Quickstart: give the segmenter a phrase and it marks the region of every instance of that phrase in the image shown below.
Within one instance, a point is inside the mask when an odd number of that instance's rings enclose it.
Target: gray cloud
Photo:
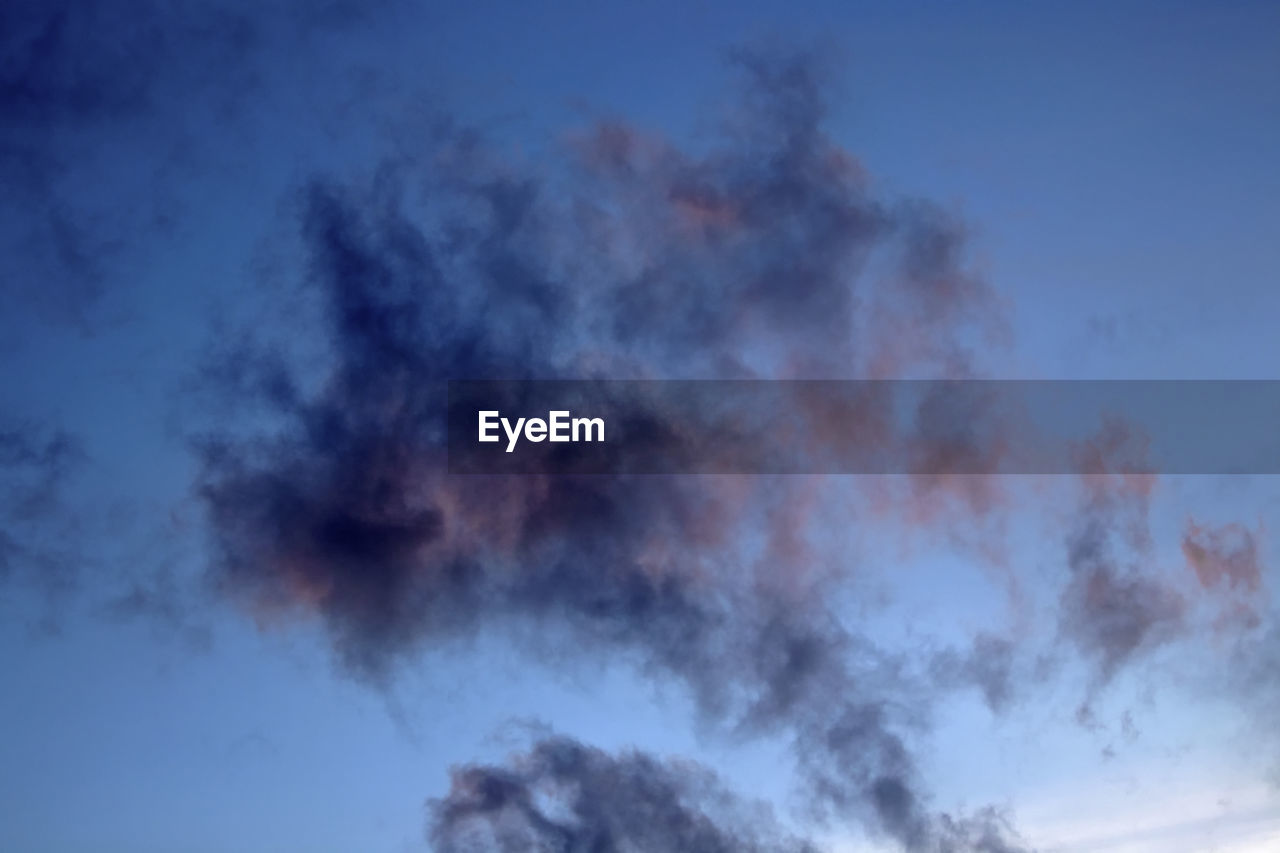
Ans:
[[[616,122],[578,134],[556,178],[523,172],[494,157],[471,133],[443,131],[420,161],[388,163],[367,188],[312,182],[299,196],[301,235],[309,255],[307,285],[320,307],[318,324],[288,330],[294,339],[251,342],[224,352],[208,381],[262,403],[278,431],[249,436],[229,424],[208,430],[196,442],[204,471],[201,486],[218,557],[211,579],[226,595],[254,606],[314,613],[324,622],[346,671],[379,684],[424,646],[471,632],[536,630],[552,661],[571,649],[628,657],[649,673],[683,683],[716,729],[790,738],[816,813],[866,822],[911,850],[955,849],[987,843],[931,809],[928,789],[909,745],[928,709],[896,662],[829,610],[823,580],[805,565],[806,482],[627,477],[448,477],[444,472],[443,382],[450,378],[838,375],[890,370],[962,370],[966,333],[992,324],[986,286],[961,269],[961,233],[940,209],[921,201],[901,203],[876,199],[855,160],[824,136],[820,82],[806,61],[746,55],[742,104],[719,146],[698,156]],[[325,371],[292,367],[288,352],[300,340],[318,344]],[[764,536],[764,556],[745,555],[743,541]]]
[[[1151,474],[1114,473],[1119,462],[1140,460],[1144,449],[1142,438],[1120,422],[1112,422],[1079,448],[1083,498],[1065,545],[1070,576],[1061,594],[1058,617],[1061,635],[1074,645],[1092,669],[1090,694],[1106,686],[1123,668],[1149,652],[1180,637],[1185,629],[1186,601],[1171,582],[1152,567],[1149,518],[1151,495],[1157,479]],[[1088,698],[1077,714],[1082,721],[1092,717]]]
[[[0,207],[0,307],[29,317],[38,314],[86,325],[91,310],[132,252],[172,226],[181,205],[171,177],[183,163],[216,164],[229,138],[209,139],[210,121],[225,131],[259,104],[260,96],[287,65],[280,58],[320,71],[331,57],[317,55],[309,40],[318,34],[335,34],[362,27],[396,1],[360,4],[337,0],[259,4],[235,0],[182,4],[143,0],[124,7],[109,0],[12,0],[0,9],[0,184],[5,201]]]
[[[67,485],[84,466],[87,457],[78,440],[66,431],[48,429],[30,421],[0,426],[0,581],[16,578],[34,583],[50,593],[68,585],[75,569],[73,520],[65,496]]]
[[[817,853],[813,843],[787,836],[761,807],[752,807],[728,791],[712,773],[688,762],[664,762],[636,751],[612,755],[562,736],[543,739],[505,766],[472,765],[455,769],[449,795],[431,803],[431,839],[439,852],[540,850],[654,853],[677,850],[693,853]]]

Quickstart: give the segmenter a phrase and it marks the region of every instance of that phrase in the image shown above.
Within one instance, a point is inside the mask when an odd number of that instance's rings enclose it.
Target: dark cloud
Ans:
[[[1095,522],[1086,525],[1072,542],[1069,562],[1073,575],[1063,595],[1061,616],[1066,633],[1099,668],[1099,677],[1104,683],[1112,678],[1121,666],[1141,651],[1171,639],[1181,627],[1185,606],[1182,597],[1161,580],[1121,566],[1112,558],[1100,526]]]
[[[366,4],[343,1],[307,2],[300,0],[263,4],[226,0],[179,6],[157,0],[139,0],[125,10],[109,0],[11,0],[0,12],[4,60],[0,65],[0,109],[6,114],[4,156],[27,165],[41,161],[53,167],[70,138],[62,135],[193,104],[187,98],[206,98],[201,107],[214,111],[230,109],[260,84],[264,69],[255,61],[271,50],[295,51],[310,34],[358,25],[396,5],[390,0]],[[54,151],[40,148],[52,142]]]
[[[816,853],[823,848],[814,841],[797,838],[781,830],[766,806],[747,802],[726,788],[712,772],[688,761],[662,761],[637,750],[611,754],[560,735],[544,738],[503,765],[470,765],[454,769],[449,794],[429,803],[431,842],[440,853],[467,851],[654,851],[761,853]],[[1016,853],[1025,849],[1008,840],[1013,833],[1002,814],[988,808],[965,820],[942,816],[932,848],[940,853]],[[877,794],[887,801],[899,801],[904,794],[885,782]]]
[[[5,474],[4,500],[11,514],[20,520],[36,518],[48,512],[57,502],[59,489],[70,475],[85,461],[86,456],[78,440],[66,431],[45,429],[28,421],[0,428],[0,468]]]
[[[1019,670],[1019,658],[1013,640],[983,631],[976,634],[967,650],[946,649],[935,656],[931,663],[932,674],[941,685],[948,687],[976,687],[988,708],[994,713],[1001,713],[1009,707],[1024,676]]]
[[[944,816],[942,821],[941,840],[938,847],[940,853],[1024,853],[1027,849],[1018,838],[1006,815],[988,806],[969,818],[956,819]]]
[[[578,134],[561,173],[536,175],[504,164],[468,133],[442,132],[420,161],[388,163],[365,188],[316,180],[299,196],[301,234],[309,256],[306,286],[321,308],[313,325],[302,307],[284,338],[234,347],[208,374],[210,382],[266,404],[262,416],[279,428],[255,435],[227,422],[201,436],[202,488],[218,557],[211,577],[221,590],[251,608],[318,615],[347,671],[378,684],[423,648],[476,630],[520,632],[558,662],[570,653],[629,657],[645,671],[686,685],[703,716],[721,731],[790,738],[817,814],[864,821],[910,850],[985,849],[985,836],[934,812],[909,743],[929,709],[898,665],[829,609],[826,577],[809,565],[805,540],[814,481],[789,479],[525,476],[451,477],[445,474],[444,381],[451,378],[850,376],[878,369],[952,371],[966,361],[963,331],[987,325],[987,292],[961,269],[960,233],[941,209],[878,201],[855,161],[822,133],[820,88],[804,61],[746,60],[746,96],[721,144],[698,157],[619,123]],[[312,355],[298,367],[289,358],[302,348]]]
[[[11,0],[0,7],[0,185],[0,238],[5,263],[0,268],[0,304],[10,313],[37,311],[81,323],[124,253],[141,242],[138,236],[171,226],[177,203],[171,175],[177,163],[217,161],[226,154],[206,137],[214,124],[224,131],[290,62],[318,71],[332,58],[316,53],[311,37],[360,26],[394,3],[293,2],[263,4],[234,0],[181,4],[144,0],[124,6],[109,0]]]
[[[88,460],[76,436],[27,421],[0,426],[0,592],[11,593],[18,589],[37,592],[47,609],[40,621],[42,629],[56,629],[56,609],[68,591],[74,588],[76,577],[85,558],[79,520],[67,493]]]
[[[817,853],[811,842],[788,837],[772,820],[764,807],[751,807],[726,790],[712,773],[688,762],[664,762],[636,751],[612,755],[564,737],[549,737],[503,766],[468,766],[455,769],[449,795],[431,803],[431,841],[440,853],[463,851],[596,851],[600,853],[688,851],[695,853]]]
[[[1151,494],[1156,482],[1155,475],[1114,472],[1140,467],[1123,465],[1124,460],[1138,461],[1145,451],[1142,439],[1117,421],[1105,425],[1096,437],[1079,448],[1083,501],[1066,544],[1070,577],[1061,597],[1059,617],[1062,634],[1074,644],[1094,669],[1092,690],[1108,684],[1124,665],[1146,652],[1178,637],[1184,629],[1185,599],[1166,578],[1151,569],[1149,517]]]
[[[1106,558],[1089,554],[1073,565],[1073,578],[1063,596],[1062,620],[1068,636],[1098,668],[1098,680],[1105,685],[1121,667],[1139,653],[1170,640],[1180,631],[1185,607],[1182,598],[1162,582],[1136,573],[1122,570]]]

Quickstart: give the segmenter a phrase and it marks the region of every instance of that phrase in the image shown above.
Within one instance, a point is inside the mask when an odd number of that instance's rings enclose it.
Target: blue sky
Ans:
[[[0,848],[18,850],[448,851],[441,803],[469,805],[465,767],[535,786],[538,761],[507,763],[553,731],[604,757],[640,752],[709,766],[737,796],[769,801],[781,826],[827,850],[939,850],[946,823],[997,809],[1009,847],[962,849],[1261,852],[1280,842],[1279,745],[1267,715],[1278,694],[1274,477],[1160,477],[1149,492],[1123,481],[1011,480],[993,510],[845,477],[637,497],[630,526],[607,544],[545,503],[555,531],[531,545],[508,543],[537,489],[480,498],[438,482],[427,447],[379,408],[466,362],[461,329],[473,329],[501,366],[713,374],[730,362],[852,375],[893,342],[956,343],[981,376],[1043,378],[1274,378],[1280,209],[1280,13],[1269,4],[774,3],[373,5],[215,2],[184,8],[23,2],[0,14],[0,181],[0,546]],[[804,762],[830,690],[807,686],[795,708],[751,727],[750,700],[709,701],[705,654],[731,690],[772,696],[776,681],[732,674],[769,666],[759,622],[779,599],[784,635],[823,644],[839,701],[880,708],[907,751],[924,830],[897,826],[872,795],[816,821],[815,777],[868,787],[838,759]],[[821,266],[813,285],[789,274],[825,248],[813,210],[886,211],[884,229],[857,239],[891,259],[899,229],[928,226],[908,199],[927,199],[964,249],[941,271],[983,283],[930,326],[899,272]],[[597,619],[565,583],[602,552],[627,563],[625,579],[700,591],[736,626],[671,661],[662,626]],[[377,333],[335,329],[324,306],[339,293],[384,307],[382,291],[343,288],[379,262],[407,294],[387,316],[414,316],[413,357],[385,363]],[[418,547],[405,556],[392,541],[333,544],[303,511],[283,515],[275,499],[365,518],[360,488],[387,485]],[[808,118],[787,113],[811,86],[825,104],[803,176],[760,160]],[[484,218],[492,187],[538,186],[538,214],[513,238]],[[439,598],[423,578],[475,562],[496,598]],[[1102,517],[1116,564],[1072,563],[1068,544]],[[442,254],[437,295],[394,229],[405,225]],[[251,380],[271,362],[280,353],[297,399],[264,396]],[[700,180],[695,216],[727,215],[686,244],[686,206],[663,204]],[[778,174],[795,183],[800,214],[753,207]],[[352,418],[345,444],[306,438],[316,411]],[[991,703],[965,659],[1000,663],[1008,696]],[[1211,582],[1187,554],[1196,541],[1242,573]],[[820,310],[804,307],[808,286],[850,312],[849,339]],[[881,341],[862,313],[879,300],[908,330]],[[410,508],[472,526],[438,541]],[[665,501],[707,513],[702,530],[666,516]],[[928,375],[946,368],[926,353],[900,370]],[[974,330],[999,316],[1010,334],[994,342]],[[1142,631],[1118,652],[1107,625]],[[770,75],[802,68],[800,95]],[[372,254],[364,269],[338,251],[354,245]],[[1167,594],[1182,603],[1176,618],[1151,604]],[[654,300],[625,280],[644,268]],[[439,250],[453,225],[466,251]],[[488,267],[487,227],[504,247]],[[381,598],[377,577],[408,578]],[[1150,533],[1146,543],[1124,540],[1129,523]],[[822,159],[834,151],[866,179]]]

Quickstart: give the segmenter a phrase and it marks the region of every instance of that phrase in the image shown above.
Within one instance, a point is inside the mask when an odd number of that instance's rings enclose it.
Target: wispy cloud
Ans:
[[[616,122],[576,134],[556,179],[512,167],[468,133],[445,130],[419,160],[388,163],[365,188],[317,180],[300,194],[300,230],[309,254],[307,285],[321,307],[319,327],[284,332],[320,336],[326,365],[322,376],[290,366],[288,340],[236,348],[210,374],[261,400],[281,430],[248,440],[235,430],[214,429],[201,437],[202,486],[218,556],[213,577],[223,592],[258,612],[313,612],[326,624],[342,664],[358,677],[380,684],[423,647],[475,631],[520,632],[536,626],[549,663],[605,652],[631,658],[649,673],[685,684],[714,730],[789,739],[813,814],[866,824],[910,850],[1012,850],[1021,848],[995,811],[964,818],[936,813],[912,744],[931,701],[894,658],[831,611],[823,590],[832,581],[805,561],[805,481],[610,477],[449,478],[444,469],[443,389],[447,378],[848,375],[925,370],[951,375],[969,370],[971,333],[1000,323],[987,286],[963,268],[963,230],[936,204],[879,199],[857,162],[825,134],[819,70],[803,57],[739,55],[744,87],[719,145],[700,155]],[[763,559],[745,556],[752,529],[764,533]]]

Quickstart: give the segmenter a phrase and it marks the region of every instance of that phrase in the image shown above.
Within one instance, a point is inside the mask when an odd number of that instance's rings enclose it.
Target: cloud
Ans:
[[[12,0],[0,8],[0,105],[0,183],[6,203],[0,207],[1,275],[7,284],[0,296],[7,313],[31,317],[33,311],[82,324],[131,251],[145,244],[144,238],[171,227],[180,207],[172,178],[176,167],[192,162],[204,169],[224,156],[232,128],[282,74],[281,56],[318,73],[333,56],[317,55],[309,41],[318,34],[357,31],[395,2],[356,4],[340,0],[259,4],[237,0],[184,4],[139,0],[125,8],[106,0]]]
[[[1180,629],[1185,605],[1180,596],[1161,582],[1137,573],[1124,571],[1103,554],[1093,540],[1096,534],[1088,533],[1073,553],[1072,569],[1075,573],[1063,596],[1062,620],[1067,634],[1098,667],[1098,676],[1103,683],[1109,681],[1123,665],[1141,651],[1168,640]]]
[[[987,849],[1001,832],[935,814],[911,746],[930,705],[896,662],[829,608],[828,586],[839,581],[807,559],[813,481],[787,479],[526,476],[450,477],[445,473],[444,382],[450,378],[845,376],[882,369],[929,370],[949,375],[969,362],[966,332],[990,324],[987,288],[961,269],[960,233],[948,215],[931,203],[878,200],[855,161],[824,134],[819,81],[805,61],[743,55],[744,95],[720,144],[699,156],[615,122],[576,135],[555,177],[513,167],[465,132],[441,131],[419,160],[388,163],[363,187],[316,179],[298,197],[300,232],[308,254],[306,283],[320,310],[280,338],[229,347],[205,378],[218,388],[263,402],[264,431],[225,421],[200,435],[201,486],[217,556],[211,577],[218,588],[259,615],[315,614],[326,627],[345,671],[378,685],[425,647],[476,631],[506,632],[557,665],[577,655],[621,655],[651,675],[683,683],[715,730],[789,739],[816,814],[864,822],[911,850]]]
[[[61,486],[85,460],[85,454],[78,440],[67,431],[51,430],[30,422],[21,422],[0,428],[0,465],[6,473],[4,498],[11,514],[20,519],[32,519],[44,514],[57,503]]]
[[[1263,630],[1249,632],[1237,637],[1226,664],[1217,672],[1211,690],[1220,691],[1248,713],[1251,726],[1249,743],[1264,750],[1271,764],[1270,769],[1272,785],[1280,786],[1280,740],[1277,736],[1274,723],[1275,709],[1280,699],[1280,628],[1273,622]]]
[[[1205,527],[1189,519],[1182,543],[1182,551],[1189,565],[1193,569],[1200,584],[1208,590],[1223,586],[1256,593],[1261,587],[1262,574],[1255,535],[1240,524],[1229,524],[1214,528]]]
[[[1181,545],[1188,567],[1192,569],[1201,588],[1219,600],[1218,628],[1254,628],[1259,626],[1269,598],[1263,583],[1263,569],[1258,544],[1259,535],[1240,524],[1232,523],[1214,527],[1197,523],[1194,519],[1188,519]]]
[[[677,850],[695,853],[816,853],[824,848],[815,841],[795,837],[780,828],[767,805],[746,801],[726,787],[712,772],[690,761],[664,761],[634,749],[613,755],[563,736],[547,736],[503,765],[469,765],[453,769],[449,793],[429,803],[429,838],[440,853],[459,851],[633,851],[637,853]],[[1012,832],[1004,816],[989,808],[967,819],[942,818],[934,849],[942,853],[1015,853],[1025,849],[1007,840]],[[902,794],[886,785],[879,795],[891,800]]]
[[[1173,585],[1150,569],[1151,556],[1149,518],[1151,495],[1156,483],[1155,475],[1129,472],[1139,469],[1145,446],[1141,436],[1131,432],[1123,423],[1112,421],[1077,449],[1084,497],[1066,542],[1070,578],[1061,595],[1059,617],[1061,633],[1076,646],[1093,668],[1093,691],[1107,685],[1123,667],[1143,653],[1178,637],[1185,628],[1186,601]],[[1081,707],[1082,717],[1088,717],[1088,707]]]
[[[677,850],[693,853],[817,853],[813,842],[788,837],[776,824],[763,806],[751,807],[726,790],[712,773],[690,762],[665,762],[635,750],[612,755],[565,737],[547,737],[504,766],[471,765],[455,769],[449,794],[430,803],[432,843],[440,853],[459,851],[521,851],[538,850],[655,853]]]
[[[983,631],[975,635],[969,648],[964,650],[944,649],[936,655],[930,665],[933,676],[944,686],[955,687],[973,686],[977,688],[989,710],[997,714],[1006,710],[1013,701],[1021,673],[1017,672],[1018,651],[1013,640]]]
[[[64,496],[67,484],[82,468],[87,458],[78,440],[63,430],[52,430],[30,422],[19,422],[0,427],[0,581],[16,576],[20,572],[29,579],[43,579],[43,583],[65,583],[69,571],[66,532],[62,527],[70,522]]]

